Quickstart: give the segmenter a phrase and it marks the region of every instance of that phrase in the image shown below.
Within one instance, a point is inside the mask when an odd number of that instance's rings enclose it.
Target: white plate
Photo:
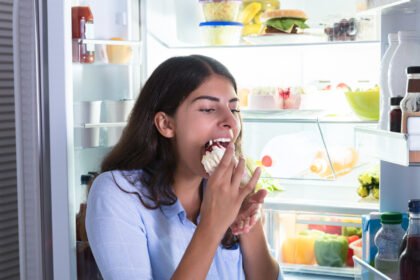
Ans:
[[[276,33],[272,33],[260,35],[252,35],[243,37],[243,41],[253,44],[268,44],[266,45],[275,44],[287,44],[314,43],[318,43],[327,42],[327,35],[323,34],[317,30],[318,31],[305,31],[305,33],[297,34]]]

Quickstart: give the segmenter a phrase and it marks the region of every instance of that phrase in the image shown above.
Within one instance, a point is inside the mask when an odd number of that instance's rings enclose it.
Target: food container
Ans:
[[[132,56],[132,50],[131,46],[123,45],[106,45],[106,51],[108,59],[108,62],[112,64],[128,64]],[[122,41],[122,38],[111,38],[111,40],[116,41]]]
[[[215,21],[211,22],[203,22],[199,25],[202,30],[203,42],[210,45],[234,45],[240,43],[241,32],[243,25],[237,22]]]
[[[241,0],[200,0],[200,4],[202,5],[203,14],[206,21],[232,21],[232,22],[237,20],[242,2]]]

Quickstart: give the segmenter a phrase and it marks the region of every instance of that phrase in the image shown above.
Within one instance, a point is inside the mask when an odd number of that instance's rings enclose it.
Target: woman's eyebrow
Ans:
[[[203,96],[199,96],[192,100],[192,103],[199,100],[204,99],[205,99],[216,102],[220,102],[220,98],[212,96],[204,95]],[[238,102],[239,102],[239,98],[235,97],[231,99],[230,98],[229,103]]]

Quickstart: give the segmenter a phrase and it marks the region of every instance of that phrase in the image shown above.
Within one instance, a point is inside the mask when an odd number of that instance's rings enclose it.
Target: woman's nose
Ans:
[[[235,115],[236,114],[232,112],[230,108],[227,108],[227,110],[224,110],[221,124],[222,122],[223,127],[225,127],[236,131],[238,129],[239,125],[239,116]]]

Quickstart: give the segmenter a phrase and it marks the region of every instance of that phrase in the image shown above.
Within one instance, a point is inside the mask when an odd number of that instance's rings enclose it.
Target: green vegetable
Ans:
[[[316,261],[317,261],[318,265],[322,266],[341,267],[345,265],[349,246],[347,238],[343,236],[330,234],[325,234],[316,239],[314,245]]]
[[[286,32],[291,29],[295,25],[301,29],[305,29],[310,27],[305,23],[306,19],[290,18],[271,18],[273,19],[269,19],[266,23],[266,25],[275,28],[284,32]]]
[[[345,236],[351,236],[356,235],[360,237],[362,237],[362,228],[358,227],[343,226],[345,227],[342,228],[342,234]]]
[[[257,183],[256,186],[256,190],[263,189],[265,189],[270,192],[277,191],[281,191],[285,190],[279,185],[279,180],[271,177],[271,175],[265,170],[263,166],[261,166],[261,173],[260,178]],[[250,158],[246,158],[246,170],[249,177],[250,178],[255,170],[258,166],[254,160]]]

